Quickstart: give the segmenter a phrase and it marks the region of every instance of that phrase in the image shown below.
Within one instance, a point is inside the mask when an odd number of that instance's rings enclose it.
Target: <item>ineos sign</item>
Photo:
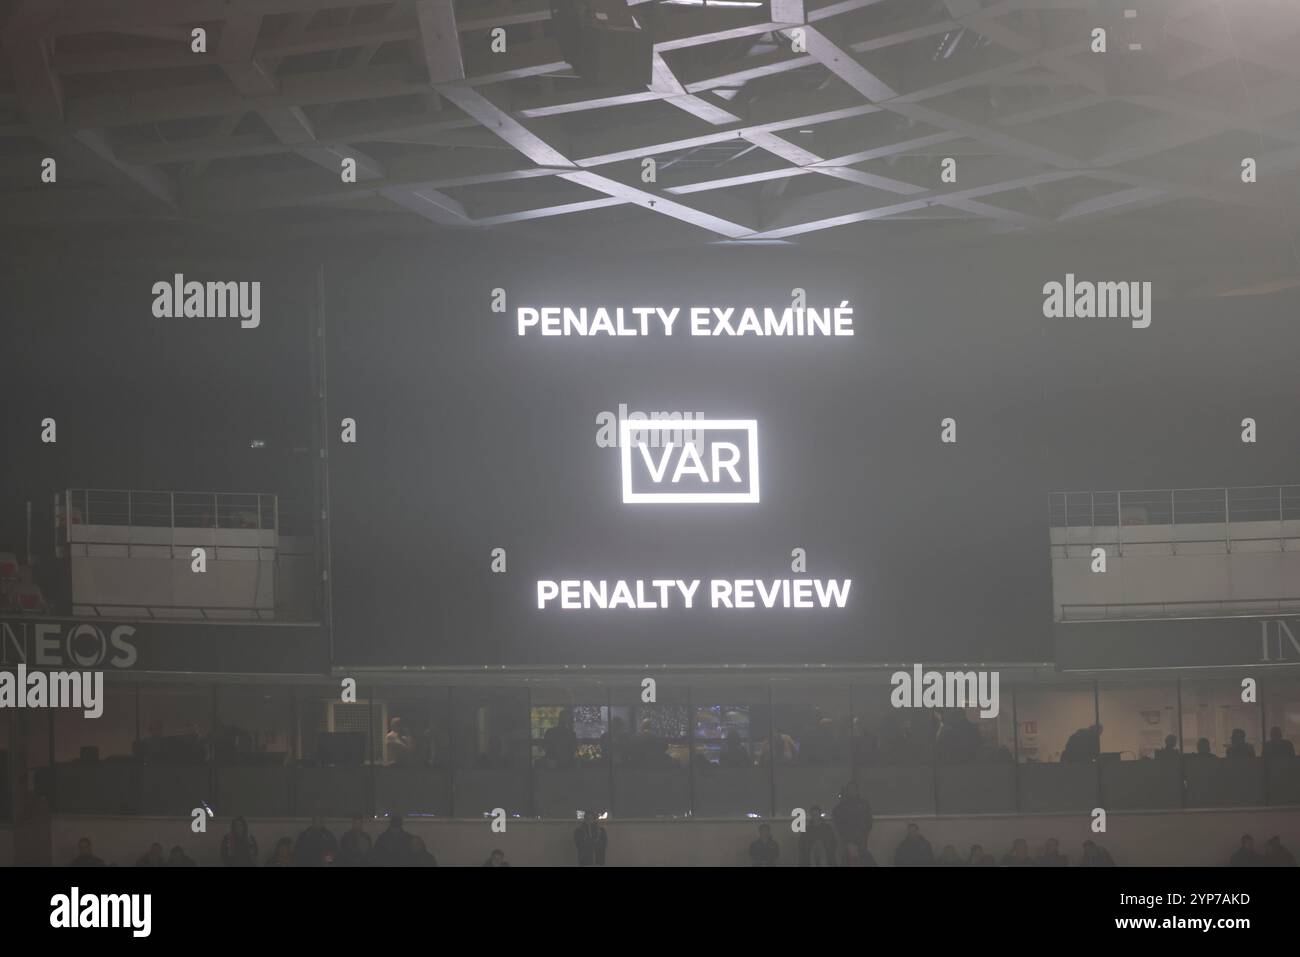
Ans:
[[[62,624],[0,621],[0,665],[24,663],[31,667],[72,667],[90,669],[110,665],[116,668],[130,668],[137,662],[138,652],[132,639],[136,630],[132,625],[100,626],[92,623]]]

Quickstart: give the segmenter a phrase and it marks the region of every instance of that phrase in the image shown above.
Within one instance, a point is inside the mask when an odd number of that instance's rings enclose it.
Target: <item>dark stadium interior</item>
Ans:
[[[1243,833],[1300,846],[1300,588],[1300,374],[1300,88],[1294,56],[1300,9],[1281,0],[1098,3],[1091,0],[767,0],[730,6],[623,0],[653,41],[653,78],[635,83],[575,55],[550,4],[530,0],[0,1],[0,669],[87,666],[107,673],[103,717],[0,709],[0,864],[67,863],[84,834],[117,864],[131,864],[156,838],[204,864],[229,863],[232,819],[248,818],[260,864],[300,830],[316,859],[320,817],[342,838],[355,812],[376,837],[399,814],[442,863],[477,864],[498,846],[517,864],[572,864],[577,813],[606,814],[611,863],[771,864],[750,845],[758,819],[774,826],[784,865],[820,853],[788,825],[794,810],[820,806],[841,855],[854,782],[869,803],[870,852],[881,864],[924,862],[906,824],[917,819],[935,848],[981,843],[1004,865],[1024,837],[1034,861],[1100,863],[1088,814],[1105,806],[1113,829],[1096,839],[1119,864],[1226,864]],[[631,506],[619,498],[620,453],[597,443],[599,414],[621,408],[758,421],[764,497],[754,505]],[[788,578],[793,548],[807,550],[807,576],[853,579],[847,608],[566,612],[537,608],[540,579]],[[852,304],[853,337],[520,336],[517,307],[788,307],[797,288],[816,309]],[[1001,674],[1001,710],[891,704],[891,677],[916,665]],[[1047,318],[1044,285],[1067,278],[1151,284],[1150,320]],[[260,319],[158,317],[151,288],[178,275],[201,282],[261,282]],[[512,820],[510,839],[452,827],[500,811]],[[211,548],[209,584],[190,589],[191,545]],[[1108,592],[1086,574],[1099,543],[1112,563]],[[1089,28],[1105,23],[1116,55],[1090,53]],[[214,812],[208,835],[188,832],[196,803]]]

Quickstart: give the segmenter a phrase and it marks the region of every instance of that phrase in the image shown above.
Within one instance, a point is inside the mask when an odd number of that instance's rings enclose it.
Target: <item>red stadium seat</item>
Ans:
[[[18,563],[16,557],[13,553],[0,552],[0,580],[16,580],[18,577]]]
[[[15,590],[13,597],[19,611],[30,614],[39,614],[46,611],[46,604],[39,586],[33,585],[23,585]]]

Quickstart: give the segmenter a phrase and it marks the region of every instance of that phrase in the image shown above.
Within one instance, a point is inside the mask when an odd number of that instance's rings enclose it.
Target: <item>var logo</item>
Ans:
[[[712,503],[731,504],[759,502],[759,482],[757,421],[748,419],[697,419],[692,422],[693,441],[681,441],[681,423],[625,420],[620,423],[620,447],[624,504]],[[657,433],[675,431],[679,434],[665,441]]]

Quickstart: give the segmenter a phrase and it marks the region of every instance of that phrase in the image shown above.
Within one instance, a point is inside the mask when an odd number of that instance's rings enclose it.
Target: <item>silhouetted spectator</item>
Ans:
[[[876,736],[868,729],[863,724],[860,718],[856,717],[853,720],[853,742],[852,746],[855,765],[860,768],[865,767],[873,767],[879,762],[878,743]]]
[[[1295,749],[1293,743],[1282,736],[1281,728],[1275,726],[1270,729],[1268,741],[1263,745],[1262,754],[1267,759],[1289,759],[1295,757]]]
[[[279,839],[272,857],[266,862],[265,867],[294,867],[294,843],[292,839],[286,836]]]
[[[754,762],[744,744],[740,741],[739,736],[732,732],[727,732],[723,747],[719,755],[719,766],[725,768],[738,768],[753,767]]]
[[[936,866],[961,866],[963,863],[959,856],[954,845],[950,844],[945,846],[939,856],[934,862]]]
[[[1292,853],[1283,846],[1279,836],[1273,836],[1266,842],[1263,862],[1264,866],[1277,866],[1296,867],[1296,861]]]
[[[1000,866],[1031,866],[1033,861],[1029,854],[1027,842],[1022,838],[1018,838],[1013,841],[1012,849],[1001,859]]]
[[[1071,735],[1063,752],[1060,759],[1061,763],[1071,763],[1075,764],[1090,763],[1096,761],[1100,753],[1100,737],[1103,729],[1099,723],[1088,728],[1080,729]]]
[[[487,867],[507,867],[511,866],[507,860],[503,851],[499,849],[494,849],[482,866]]]
[[[1230,859],[1229,866],[1237,867],[1252,866],[1260,866],[1263,862],[1264,858],[1255,851],[1253,838],[1250,834],[1242,837],[1240,846]]]
[[[967,866],[994,866],[996,863],[992,855],[986,853],[981,845],[975,844],[971,848],[966,861]]]
[[[665,767],[672,760],[667,754],[667,742],[655,732],[652,721],[648,718],[641,721],[638,732],[631,744],[629,760],[634,767],[646,769],[656,769]]]
[[[253,752],[253,736],[251,732],[234,726],[228,725],[218,720],[212,726],[207,739],[207,749],[213,760],[222,765],[230,766],[240,764],[243,756]],[[195,735],[196,742],[198,737],[196,728]]]
[[[1165,737],[1163,747],[1155,751],[1154,755],[1155,759],[1162,760],[1174,759],[1180,756],[1180,751],[1178,747],[1178,739],[1176,735],[1170,734]]]
[[[325,827],[320,817],[312,817],[309,827],[300,833],[294,848],[294,861],[296,866],[308,866],[313,867],[333,864],[338,855],[338,844],[332,832]]]
[[[398,766],[406,766],[412,764],[415,754],[414,742],[411,736],[406,733],[401,718],[397,716],[390,719],[390,729],[385,738],[386,751],[390,764]]]
[[[798,755],[800,763],[807,766],[827,766],[833,763],[836,748],[834,722],[829,718],[819,717],[800,744]]]
[[[990,744],[982,746],[980,759],[987,763],[1015,764],[1015,758],[1010,748],[1006,744]]]
[[[1045,842],[1043,849],[1039,856],[1035,861],[1036,866],[1068,866],[1068,857],[1060,853],[1058,839],[1049,837]]]
[[[427,867],[433,867],[438,866],[435,856],[429,851],[423,839],[415,835],[411,835],[408,866]]]
[[[799,866],[835,866],[837,861],[837,842],[835,832],[831,824],[824,819],[822,809],[814,805],[808,811],[805,832],[799,837]]]
[[[1196,758],[1199,760],[1217,760],[1217,756],[1213,752],[1208,738],[1200,737],[1197,742]]]
[[[102,867],[106,866],[104,861],[93,854],[92,844],[89,838],[84,838],[79,839],[77,856],[67,866],[76,867]]]
[[[961,709],[954,709],[944,713],[935,744],[935,757],[940,764],[949,765],[972,763],[975,759],[980,747],[980,734],[977,726],[969,721],[965,711]]]
[[[850,845],[843,849],[841,853],[843,866],[852,867],[875,867],[879,865],[874,857],[865,846]]]
[[[145,854],[140,857],[136,863],[136,867],[161,867],[166,865],[161,844],[154,842],[149,848]]]
[[[928,866],[934,864],[934,854],[929,841],[920,834],[918,825],[909,822],[906,835],[897,848],[894,857],[894,866],[902,867],[915,866]]]
[[[767,767],[772,760],[774,754],[777,765],[788,765],[794,762],[796,754],[795,743],[789,735],[776,729],[772,734],[763,740],[760,746],[757,764]]]
[[[346,832],[340,842],[340,848],[338,862],[339,866],[352,867],[367,866],[370,862],[370,858],[372,847],[372,839],[364,830],[364,824],[362,816],[358,814],[354,814],[351,819],[350,831]]]
[[[166,866],[171,867],[192,867],[196,866],[196,862],[186,854],[178,844],[172,848],[169,854],[167,861]]]
[[[582,821],[574,833],[574,840],[577,851],[579,866],[603,866],[605,862],[608,836],[605,830],[600,824],[597,814],[594,810],[586,810]]]
[[[1231,734],[1230,742],[1226,750],[1226,756],[1231,759],[1252,758],[1256,757],[1254,747],[1246,741],[1246,732],[1241,729],[1234,729]]]
[[[391,814],[388,828],[375,841],[373,853],[373,862],[376,866],[393,867],[408,865],[411,855],[411,844],[409,836],[403,829],[403,823],[400,815]]]
[[[1081,866],[1088,867],[1097,867],[1102,866],[1111,867],[1115,866],[1113,859],[1108,851],[1091,840],[1085,840],[1083,844],[1083,850]]]
[[[545,758],[552,768],[567,769],[573,767],[576,757],[577,737],[573,727],[573,718],[572,711],[566,708],[561,711],[557,720],[557,724],[547,730],[543,737],[543,746]]]
[[[230,831],[223,837],[220,853],[223,866],[251,867],[257,866],[258,845],[256,841],[248,831],[247,822],[241,817],[233,819]]]
[[[856,782],[850,781],[844,786],[838,802],[832,812],[832,819],[838,839],[843,848],[846,856],[857,857],[866,852],[872,823],[872,812],[869,804],[861,797]]]
[[[751,843],[749,850],[750,860],[754,866],[771,866],[776,864],[780,853],[780,845],[772,838],[770,825],[762,824],[758,830],[759,837]]]
[[[163,725],[161,721],[155,719],[150,722],[148,735],[141,739],[135,747],[135,752],[141,762],[146,764],[161,763],[163,755],[164,746]]]
[[[610,719],[609,729],[600,735],[600,743],[602,754],[608,759],[613,760],[616,765],[620,765],[628,761],[628,737],[625,724],[622,718],[615,716]]]

